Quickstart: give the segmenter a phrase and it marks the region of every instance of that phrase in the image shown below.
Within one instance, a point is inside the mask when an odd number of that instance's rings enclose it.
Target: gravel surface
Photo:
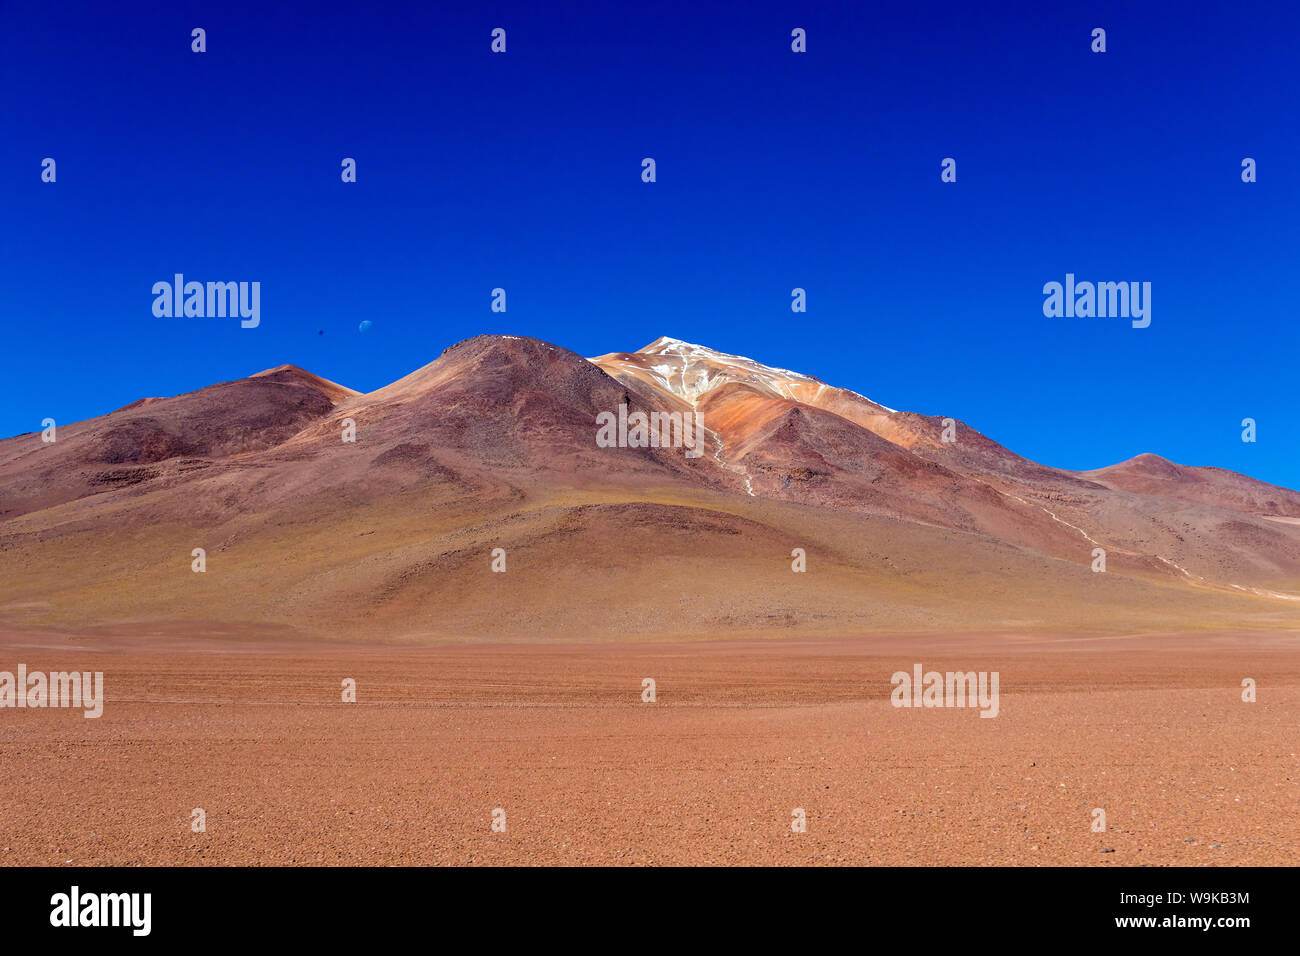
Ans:
[[[135,641],[101,637],[78,640],[0,633],[0,670],[103,670],[107,701],[98,721],[73,710],[0,710],[0,864],[48,864],[444,864],[1295,865],[1300,843],[1300,642],[1293,634],[1094,638],[1076,635],[915,635],[826,641],[554,646],[343,647],[152,637],[148,651]],[[1000,714],[983,720],[976,709],[907,709],[890,706],[890,675],[916,663],[933,670],[999,671]],[[340,701],[342,679],[357,680],[357,703]],[[1258,682],[1258,702],[1240,700],[1245,676]],[[656,703],[641,701],[644,677],[656,680]],[[191,832],[193,809],[206,812],[206,833]],[[806,811],[806,833],[790,829],[795,807]],[[1106,832],[1092,832],[1094,808],[1106,810]],[[491,831],[496,808],[505,810],[506,832]]]

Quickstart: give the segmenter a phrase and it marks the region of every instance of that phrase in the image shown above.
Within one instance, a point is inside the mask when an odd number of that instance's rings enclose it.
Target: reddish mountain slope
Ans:
[[[592,360],[546,342],[511,336],[480,336],[449,347],[438,359],[384,388],[362,395],[289,365],[173,398],[148,398],[99,418],[61,427],[52,446],[34,433],[0,441],[0,622],[60,626],[171,620],[275,624],[323,634],[430,639],[856,632],[876,629],[1274,627],[1300,624],[1300,522],[1300,496],[1226,472],[1139,461],[1080,476],[1029,462],[962,424],[945,443],[942,420],[901,412],[802,375],[673,340]],[[702,416],[703,456],[689,459],[681,447],[599,447],[597,416],[628,411]],[[1107,550],[1107,574],[1089,570],[1097,546]],[[195,547],[207,551],[207,572],[189,570]],[[807,554],[808,573],[790,572],[795,548]],[[506,553],[508,572],[492,572],[492,552]]]
[[[274,448],[332,412],[337,403],[357,393],[292,366],[284,366],[244,379],[222,383],[174,397],[143,399],[103,417],[57,427],[55,442],[44,444],[37,433],[0,442],[0,518],[16,516],[118,488],[135,486],[177,474],[200,463]]]
[[[1171,498],[1258,515],[1300,518],[1300,493],[1262,482],[1219,468],[1178,465],[1156,455],[1147,453],[1103,469],[1082,473],[1084,477],[1110,488],[1137,494]]]

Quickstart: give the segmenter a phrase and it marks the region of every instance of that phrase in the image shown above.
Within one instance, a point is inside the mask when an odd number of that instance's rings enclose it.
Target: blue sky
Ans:
[[[267,4],[68,4],[0,2],[4,107],[0,114],[0,267],[8,401],[0,405],[0,436],[97,415],[146,395],[174,394],[288,362],[367,391],[433,360],[448,344],[485,331],[537,336],[587,355],[637,348],[665,334],[815,375],[896,408],[959,417],[1024,456],[1061,468],[1096,468],[1148,451],[1300,488],[1294,276],[1300,263],[1297,5],[1286,3],[493,4],[323,5],[276,11]],[[178,272],[198,281],[261,281],[261,326],[245,331],[235,319],[153,317],[151,285]],[[1152,326],[1138,331],[1121,318],[1044,318],[1042,286],[1070,272],[1082,280],[1152,282]],[[790,312],[791,288],[807,289],[808,313]],[[492,28],[507,29],[507,54],[489,52]],[[342,157],[358,160],[358,182],[340,182]],[[790,52],[792,28],[807,29],[808,53]],[[492,288],[507,289],[508,313],[490,312]],[[1242,418],[1258,420],[1258,443],[1240,441]],[[957,159],[957,183],[940,183],[942,158]],[[190,52],[191,28],[207,30],[207,53]],[[1107,29],[1107,53],[1090,52],[1092,28]],[[1258,183],[1241,183],[1240,162],[1257,159]],[[41,159],[57,160],[57,183],[41,183]],[[640,181],[645,156],[656,158],[658,182]]]

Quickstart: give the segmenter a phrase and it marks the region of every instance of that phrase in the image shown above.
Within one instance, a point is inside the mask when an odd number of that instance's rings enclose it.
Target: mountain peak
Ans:
[[[656,354],[667,347],[676,346],[686,346],[690,348],[700,348],[700,347],[676,338],[667,336],[661,336],[648,345],[636,351],[641,354]]]
[[[279,383],[305,385],[318,391],[325,395],[335,404],[360,394],[355,390],[324,378],[292,364],[284,364],[273,368],[269,368],[249,376],[249,380],[268,379]]]
[[[283,364],[278,366],[260,371],[249,376],[251,378],[267,377],[273,375],[284,372],[288,372],[300,374],[308,374],[305,370],[298,366],[291,364]]]
[[[1110,466],[1094,470],[1100,474],[1115,472],[1139,473],[1157,477],[1175,478],[1182,474],[1184,468],[1159,455],[1148,452],[1144,452]]]
[[[752,366],[780,373],[784,375],[810,381],[818,381],[810,376],[784,369],[768,366],[747,357],[723,352],[709,347],[687,342],[673,337],[661,336],[653,342],[632,354],[657,356],[666,355],[676,355],[686,359],[693,358],[723,360],[735,363],[745,363]]]
[[[834,388],[816,377],[787,369],[767,365],[748,357],[724,352],[669,336],[662,336],[633,353],[614,353],[590,359],[617,378],[619,373],[631,375],[671,392],[694,406],[710,391],[727,384],[744,384],[770,397],[815,404],[824,393],[839,392],[863,399],[877,408],[893,414],[894,410],[847,390]]]

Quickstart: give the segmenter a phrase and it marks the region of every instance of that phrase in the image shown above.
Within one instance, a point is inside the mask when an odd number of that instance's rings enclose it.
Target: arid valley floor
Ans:
[[[107,701],[99,720],[66,709],[8,711],[0,758],[0,863],[11,864],[443,864],[1294,865],[1299,841],[1300,633],[1282,631],[1148,636],[985,634],[866,636],[858,638],[673,643],[398,646],[304,644],[281,634],[233,629],[197,638],[155,627],[71,633],[9,629],[0,632],[0,655],[33,668],[103,670]],[[916,662],[933,669],[993,669],[1001,673],[1001,714],[990,721],[971,709],[911,710],[891,707],[889,675]],[[1240,686],[1246,676],[1258,681],[1258,702],[1243,703]],[[357,703],[339,699],[344,677],[357,680]],[[641,702],[642,678],[656,679],[657,702]],[[792,809],[806,810],[807,832],[791,832]],[[1091,832],[1094,807],[1107,813],[1106,833]],[[206,811],[206,833],[190,831],[195,807]],[[490,830],[495,808],[506,810],[506,832]]]

